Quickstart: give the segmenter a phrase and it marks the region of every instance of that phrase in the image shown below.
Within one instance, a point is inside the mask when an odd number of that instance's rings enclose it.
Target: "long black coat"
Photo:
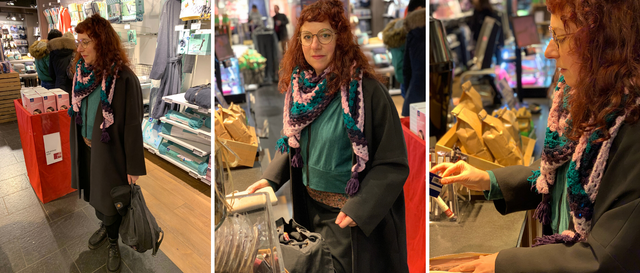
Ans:
[[[364,98],[365,118],[364,133],[368,142],[369,160],[364,171],[359,175],[360,187],[357,194],[349,198],[342,210],[359,225],[351,229],[351,242],[353,254],[353,272],[392,272],[397,273],[408,272],[406,238],[405,209],[403,186],[408,176],[409,171],[406,147],[398,114],[392,100],[385,87],[373,79],[365,78],[362,83]],[[290,168],[289,154],[276,152],[276,156],[264,173],[262,178],[275,182],[279,187],[287,181],[292,180],[293,218],[300,224],[307,227],[312,226],[306,214],[306,205],[302,197],[305,190],[302,180],[301,168]]]
[[[409,116],[410,106],[411,103],[426,101],[426,83],[425,78],[427,74],[426,67],[426,9],[421,9],[411,12],[405,19],[404,26],[407,31],[405,53],[404,57],[403,72],[404,83],[407,89],[402,109],[402,116]]]
[[[532,248],[515,248],[499,251],[496,262],[496,272],[627,272],[640,272],[640,169],[637,165],[640,160],[640,144],[637,139],[640,134],[640,122],[632,125],[624,124],[620,129],[611,147],[596,199],[590,232],[587,241],[569,246],[562,244],[545,245]],[[527,178],[531,175],[531,171],[539,166],[539,160],[532,167],[514,166],[493,170],[497,181],[505,199],[494,201],[495,207],[503,214],[524,210],[535,209],[541,200],[541,196],[531,191]]]
[[[59,88],[70,93],[72,89],[72,78],[68,76],[69,65],[73,60],[76,48],[74,39],[67,36],[60,37],[50,40],[47,45],[50,52],[49,65],[49,74],[53,81],[55,88]]]
[[[83,162],[79,162],[79,154],[84,154],[85,144],[78,126],[72,118],[70,132],[70,139],[72,170],[72,179],[71,184],[74,189],[85,189],[90,186],[90,204],[104,215],[113,216],[117,213],[110,194],[111,188],[122,185],[128,185],[127,175],[141,176],[146,175],[141,124],[143,117],[143,108],[141,88],[138,78],[130,68],[124,67],[118,74],[112,104],[114,119],[114,124],[107,128],[110,138],[109,143],[103,143],[99,140],[102,134],[100,125],[104,120],[101,107],[97,109],[92,135],[90,169],[90,177],[87,181],[81,177],[78,166],[84,166]]]

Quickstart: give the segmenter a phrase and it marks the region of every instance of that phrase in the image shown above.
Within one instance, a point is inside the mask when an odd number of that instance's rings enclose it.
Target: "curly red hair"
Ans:
[[[634,0],[586,0],[547,0],[547,6],[549,11],[554,14],[559,14],[566,30],[570,22],[578,26],[573,35],[573,46],[570,51],[576,55],[580,64],[581,79],[577,85],[571,87],[579,90],[569,99],[571,116],[573,125],[567,137],[577,141],[584,132],[595,128],[600,130],[605,134],[597,141],[604,141],[611,137],[606,127],[606,116],[620,109],[620,105],[624,102],[623,108],[631,110],[624,122],[634,123],[638,120],[640,111],[635,102],[639,95],[640,90],[636,82],[640,77],[640,24],[636,15],[640,13],[640,1]],[[625,90],[630,91],[625,101]]]
[[[116,70],[121,71],[124,66],[129,66],[130,62],[123,47],[119,36],[108,21],[97,14],[95,14],[79,23],[75,28],[76,33],[86,34],[93,40],[93,44],[97,57],[93,65],[95,74],[98,78],[102,77],[102,73],[106,71],[108,76],[113,75]],[[81,54],[75,54],[74,65],[78,62],[81,57]],[[116,65],[114,70],[110,69],[112,65]]]
[[[380,77],[376,73],[355,41],[354,35],[351,32],[349,21],[345,15],[344,7],[342,2],[338,0],[321,0],[306,7],[302,10],[296,26],[291,40],[281,62],[281,68],[279,74],[279,82],[278,86],[282,94],[289,89],[292,74],[295,67],[305,70],[313,69],[305,59],[301,43],[299,38],[301,26],[306,22],[322,22],[327,20],[336,33],[336,49],[329,65],[332,69],[331,74],[328,78],[327,89],[330,94],[336,93],[340,88],[340,86],[347,86],[351,79],[351,68],[354,63],[361,69],[364,77],[369,77],[381,81]]]

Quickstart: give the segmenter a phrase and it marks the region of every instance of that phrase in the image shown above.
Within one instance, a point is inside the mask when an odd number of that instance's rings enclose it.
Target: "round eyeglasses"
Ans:
[[[549,26],[549,30],[552,35],[552,38],[558,49],[559,51],[560,47],[560,43],[564,42],[567,36],[573,35],[575,33],[571,33],[558,36],[553,29],[552,26]]]
[[[300,39],[303,46],[309,46],[313,43],[313,39],[315,35],[316,36],[318,40],[318,42],[324,45],[331,43],[334,38],[335,34],[332,30],[326,29],[321,29],[317,34],[313,34],[310,32],[305,31],[300,34]]]
[[[82,39],[80,40],[75,40],[76,47],[80,47],[85,48],[93,41],[89,39]]]

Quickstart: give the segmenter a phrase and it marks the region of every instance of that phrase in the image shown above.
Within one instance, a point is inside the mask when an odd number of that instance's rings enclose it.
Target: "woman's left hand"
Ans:
[[[482,257],[477,260],[466,263],[453,268],[448,271],[450,272],[463,272],[486,273],[491,273],[495,272],[495,264],[498,253],[494,253],[494,254]]]
[[[337,217],[336,221],[334,222],[340,226],[340,228],[344,228],[348,226],[351,227],[355,227],[358,225],[357,224],[352,218],[348,216],[343,212],[341,211]]]
[[[129,184],[136,184],[134,183],[138,180],[139,176],[127,175],[128,180]]]

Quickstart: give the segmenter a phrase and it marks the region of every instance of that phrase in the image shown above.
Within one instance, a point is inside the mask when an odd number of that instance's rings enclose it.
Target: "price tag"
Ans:
[[[191,26],[191,30],[199,30],[201,27],[201,23],[192,23]]]
[[[124,27],[124,29],[130,29],[131,27],[131,25],[129,24],[125,24]]]
[[[180,31],[184,30],[184,25],[176,25],[175,27],[175,31]]]

